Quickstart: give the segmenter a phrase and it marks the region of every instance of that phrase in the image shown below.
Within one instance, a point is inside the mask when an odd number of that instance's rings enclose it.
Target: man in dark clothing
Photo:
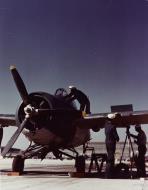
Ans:
[[[79,90],[75,87],[73,86],[69,86],[70,92],[67,96],[64,97],[68,100],[66,101],[70,101],[77,100],[80,104],[80,109],[81,111],[85,111],[86,114],[90,114],[90,102],[88,98],[83,92]]]
[[[0,150],[1,148],[1,144],[3,136],[3,129],[1,125],[0,128]]]
[[[111,121],[113,118],[114,117],[109,117],[106,122],[105,125],[105,134],[106,138],[105,140],[107,153],[107,157],[106,172],[106,178],[113,178],[114,176],[114,166],[115,158],[114,156],[116,148],[116,142],[119,141],[119,137],[117,133],[116,126],[113,125]]]
[[[145,159],[146,149],[147,151],[146,146],[146,142],[147,140],[145,132],[142,130],[140,125],[136,125],[135,128],[135,129],[138,133],[138,135],[135,135],[131,134],[129,135],[135,139],[134,141],[138,146],[138,151],[137,166],[137,173],[138,177],[144,177],[146,176],[145,163]]]

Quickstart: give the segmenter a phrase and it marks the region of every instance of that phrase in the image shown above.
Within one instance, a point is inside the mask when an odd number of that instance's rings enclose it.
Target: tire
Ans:
[[[85,157],[83,156],[78,156],[75,161],[76,172],[85,172]]]
[[[12,171],[15,172],[23,173],[24,167],[24,158],[23,160],[22,156],[18,155],[19,156],[14,157],[12,165]]]

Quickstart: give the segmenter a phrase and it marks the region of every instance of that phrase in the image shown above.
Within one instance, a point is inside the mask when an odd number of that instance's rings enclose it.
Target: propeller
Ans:
[[[34,110],[32,109],[28,109],[29,101],[29,96],[26,88],[24,83],[17,70],[14,66],[10,66],[11,73],[13,77],[15,83],[19,93],[23,101],[24,105],[26,105],[25,109],[24,107],[25,117],[23,121],[16,131],[15,132],[3,150],[1,155],[4,157],[5,157],[5,156],[16,141],[18,138],[23,129],[26,127],[27,123],[33,114],[32,114]],[[2,132],[1,135],[2,137]],[[1,136],[1,138],[0,141],[2,138]]]
[[[31,118],[35,115],[40,113],[41,112],[46,112],[46,113],[50,110],[44,110],[35,109],[31,104],[29,100],[29,95],[26,88],[24,83],[16,68],[14,66],[10,66],[11,73],[13,77],[15,84],[22,99],[25,106],[24,109],[25,117],[21,124],[20,125],[11,138],[8,142],[4,149],[3,150],[1,155],[4,157],[5,157],[8,152],[12,147],[18,138],[23,129],[27,126],[27,124]],[[3,135],[2,136],[2,131],[0,134],[1,139],[0,137],[0,141],[1,140]]]
[[[10,66],[11,73],[13,77],[15,83],[19,93],[22,99],[24,104],[27,105],[29,102],[29,96],[26,88],[24,83],[17,70],[15,67],[16,66]]]

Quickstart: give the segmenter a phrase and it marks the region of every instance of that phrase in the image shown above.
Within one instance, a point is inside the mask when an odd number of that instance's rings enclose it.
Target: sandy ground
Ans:
[[[49,190],[84,190],[82,189],[89,190],[125,190],[148,190],[148,180],[143,178],[139,179],[102,179],[97,177],[93,178],[73,178],[69,176],[69,172],[74,172],[75,170],[74,165],[74,161],[72,160],[66,160],[62,161],[58,160],[43,160],[42,162],[39,160],[26,160],[25,163],[25,172],[23,175],[19,176],[9,176],[7,175],[10,170],[11,172],[11,169],[12,159],[1,159],[0,162],[0,190],[36,190],[48,189]]]

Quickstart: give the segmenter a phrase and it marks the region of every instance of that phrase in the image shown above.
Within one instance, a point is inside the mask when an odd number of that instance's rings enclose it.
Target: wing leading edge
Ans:
[[[121,127],[126,127],[131,125],[142,124],[148,124],[148,111],[136,111],[132,112],[120,112],[116,118],[112,119],[112,123],[118,127],[123,128]],[[107,119],[108,119],[108,114],[112,114],[110,113],[102,113],[98,114],[92,114],[85,116],[82,118],[78,120],[76,124],[80,127],[88,128],[89,129],[93,129],[95,127],[99,128],[103,128]]]

